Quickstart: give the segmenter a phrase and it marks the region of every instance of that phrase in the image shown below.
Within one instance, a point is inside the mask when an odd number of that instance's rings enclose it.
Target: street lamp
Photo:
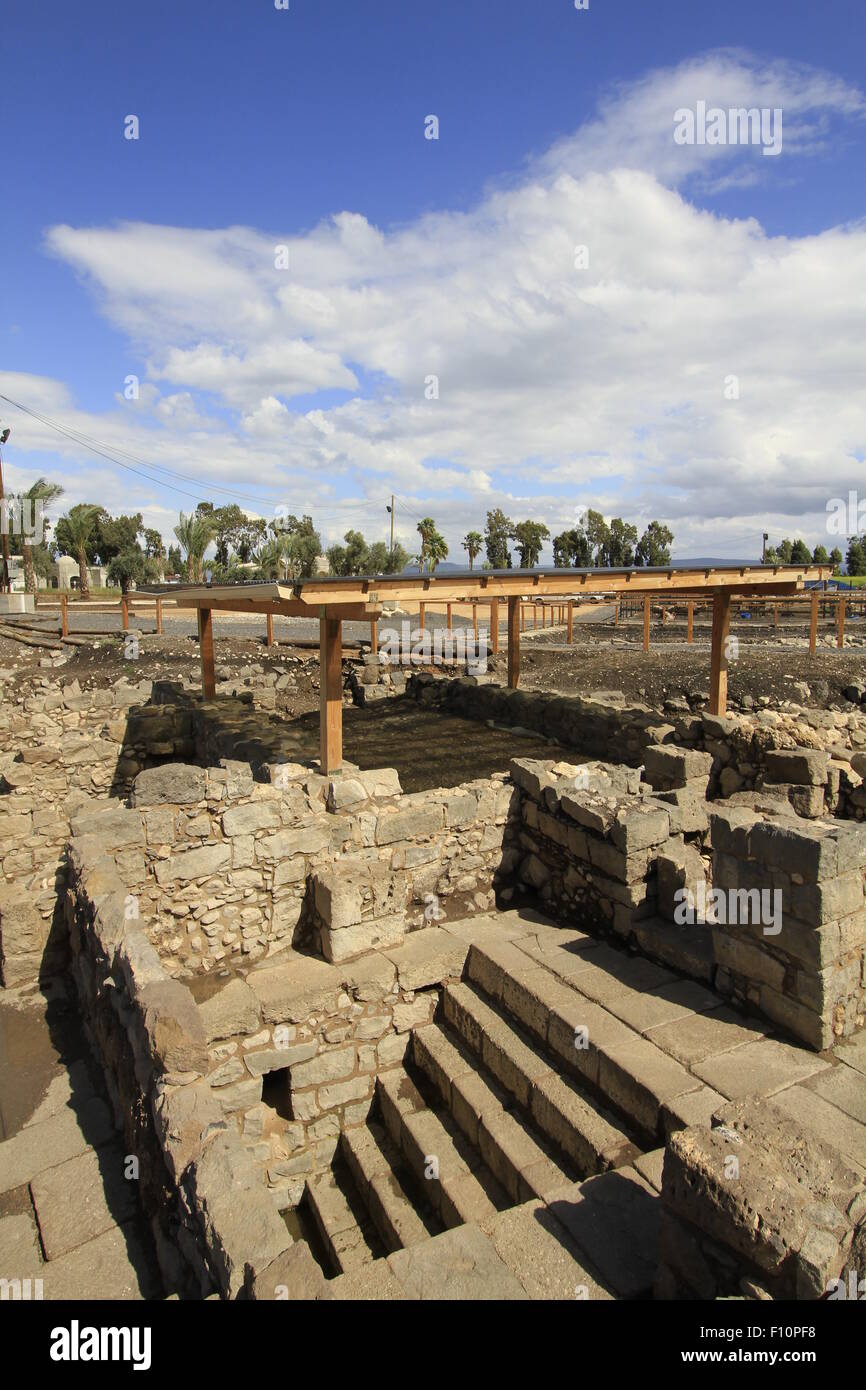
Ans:
[[[2,460],[0,460],[0,529],[2,529],[2,542],[3,564],[2,591],[11,593],[11,583],[9,575],[9,556],[8,527],[6,511],[4,503],[4,494],[2,472]],[[11,431],[10,427],[5,427],[0,434],[0,445],[5,445],[10,437]]]

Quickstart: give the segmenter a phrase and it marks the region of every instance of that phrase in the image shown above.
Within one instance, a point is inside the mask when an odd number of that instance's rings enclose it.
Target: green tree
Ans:
[[[167,560],[167,568],[168,572],[174,575],[178,575],[182,573],[183,567],[183,561],[180,548],[176,544],[168,547]]]
[[[842,563],[843,559],[842,551],[838,547],[834,547],[830,554],[829,558],[834,567],[834,571],[838,570]]]
[[[799,539],[792,544],[790,563],[808,566],[811,562],[811,555],[808,547],[803,540]]]
[[[592,557],[592,564],[597,567],[608,563],[606,557],[610,542],[610,530],[601,513],[593,509],[588,509],[582,523],[584,529],[586,533]]]
[[[469,560],[469,567],[471,571],[474,566],[474,560],[481,551],[484,544],[484,539],[481,533],[473,530],[467,533],[462,542],[462,548],[467,551]]]
[[[28,490],[15,496],[15,502],[21,506],[22,523],[21,532],[21,546],[26,592],[32,594],[36,592],[36,566],[34,562],[34,549],[44,549],[46,522],[43,514],[42,533],[34,542],[33,532],[27,529],[35,520],[38,507],[43,511],[63,494],[63,487],[44,478],[39,478]]]
[[[812,556],[812,562],[817,565],[826,565],[830,563],[830,557],[826,549],[823,545],[820,544],[815,546]]]
[[[673,543],[674,537],[671,530],[654,519],[646,528],[635,550],[635,561],[638,566],[651,567],[661,567],[670,564],[670,548]]]
[[[622,518],[616,517],[611,519],[607,545],[604,555],[604,565],[617,568],[629,568],[635,563],[635,548],[638,542],[637,528],[632,524],[625,522]]]
[[[174,529],[174,534],[186,556],[187,580],[193,583],[202,581],[203,557],[215,533],[212,505],[208,511],[209,504],[200,504],[200,509],[188,515],[180,511],[178,524]]]
[[[421,547],[418,559],[419,571],[433,574],[438,563],[448,556],[448,546],[444,539],[437,529],[434,520],[428,517],[418,523],[417,530],[421,537]]]
[[[532,569],[538,564],[544,542],[550,538],[549,528],[544,524],[530,520],[526,520],[513,525],[509,538],[515,542],[519,557],[519,568],[524,569]]]
[[[860,576],[866,574],[866,535],[850,537],[846,560],[846,568],[849,576]]]
[[[565,531],[554,537],[552,541],[554,565],[558,567],[587,568],[592,564],[592,551],[587,533],[582,525]]]
[[[93,550],[102,565],[107,566],[113,558],[123,552],[129,551],[138,545],[138,537],[143,529],[143,514],[112,516],[101,507],[97,518],[92,541]]]
[[[154,559],[145,555],[139,546],[121,552],[110,560],[107,570],[109,582],[120,587],[123,594],[127,593],[133,583],[138,585],[156,580],[158,576],[158,565]]]
[[[488,564],[492,570],[512,568],[508,544],[512,529],[512,523],[501,509],[497,508],[487,512],[485,535],[485,545]]]
[[[88,546],[92,540],[101,508],[93,504],[78,504],[69,510],[66,516],[59,519],[56,530],[56,542],[61,551],[77,560],[79,567],[79,586],[82,597],[88,600],[90,596],[88,566]]]
[[[146,528],[144,531],[144,552],[147,557],[159,560],[164,559],[166,554],[164,540],[159,530],[152,528]]]

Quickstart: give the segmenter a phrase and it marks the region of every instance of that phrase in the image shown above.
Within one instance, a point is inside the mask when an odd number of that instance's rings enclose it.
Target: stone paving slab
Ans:
[[[768,1097],[812,1075],[827,1069],[831,1064],[819,1055],[774,1039],[764,1038],[738,1048],[733,1052],[711,1057],[694,1065],[693,1072],[729,1100],[739,1100],[751,1095]]]
[[[69,1068],[52,1079],[45,1094],[33,1113],[25,1122],[23,1128],[41,1123],[69,1108],[77,1108],[98,1094],[94,1082],[92,1065],[86,1060],[80,1059],[71,1063]]]
[[[615,1294],[623,1298],[647,1297],[651,1291],[657,1264],[661,1199],[648,1182],[633,1168],[625,1167],[562,1189],[548,1198],[547,1204],[554,1216],[568,1231],[579,1250]]]
[[[4,1192],[28,1182],[40,1173],[82,1153],[89,1147],[105,1143],[115,1133],[107,1105],[98,1097],[86,1101],[77,1112],[67,1108],[41,1122],[27,1126],[0,1145],[0,1192]]]
[[[746,1026],[741,1016],[725,1005],[715,1010],[654,1027],[648,1031],[647,1038],[688,1068],[709,1057],[730,1052],[747,1043],[762,1039],[768,1031],[766,1026]]]
[[[554,1300],[573,1301],[578,1298],[607,1301],[613,1296],[586,1267],[586,1263],[566,1230],[542,1201],[531,1201],[502,1213],[496,1219],[490,1231],[490,1239],[498,1255],[517,1279],[529,1297],[536,1300]]]
[[[849,1067],[839,1065],[809,1078],[803,1083],[808,1089],[813,1090],[824,1099],[837,1107],[858,1122],[866,1127],[866,1078],[860,1073]]]
[[[393,1253],[386,1261],[407,1298],[428,1301],[442,1300],[477,1301],[526,1300],[528,1296],[520,1282],[502,1260],[490,1240],[474,1224],[465,1224],[445,1232],[420,1245]]]
[[[30,1185],[46,1259],[51,1261],[133,1217],[136,1210],[135,1183],[124,1178],[124,1154],[112,1144],[96,1150],[90,1150],[37,1176]]]
[[[641,1034],[646,1035],[650,1029],[714,1009],[722,1005],[723,1000],[701,984],[688,980],[679,980],[651,991],[617,995],[605,1003],[605,1007],[613,1014]]]
[[[406,1301],[410,1296],[395,1276],[386,1259],[379,1259],[361,1269],[350,1271],[328,1282],[321,1299],[331,1301]]]
[[[848,1164],[866,1176],[866,1126],[846,1113],[805,1085],[792,1085],[774,1096],[775,1104],[788,1115],[799,1123],[805,1131],[810,1132],[837,1150]]]
[[[149,1254],[132,1225],[117,1226],[74,1250],[42,1266],[44,1299],[101,1300],[136,1300],[159,1297],[161,1292],[158,1279],[149,1264]]]
[[[37,1226],[31,1214],[21,1214],[0,1217],[0,1278],[13,1279],[40,1275],[42,1262]]]
[[[866,1076],[866,1028],[859,1034],[843,1042],[835,1051],[837,1059]]]

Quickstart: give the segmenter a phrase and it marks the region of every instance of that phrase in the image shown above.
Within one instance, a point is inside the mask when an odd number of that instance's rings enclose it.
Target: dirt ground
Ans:
[[[628,700],[660,707],[666,700],[707,696],[709,683],[709,632],[696,625],[694,644],[688,646],[679,625],[654,631],[649,654],[642,650],[639,623],[620,626],[576,624],[573,645],[566,647],[563,627],[527,635],[521,646],[521,687],[587,695],[599,690],[621,691]],[[803,631],[795,624],[776,634],[766,628],[744,630],[740,624],[738,653],[729,665],[729,699],[734,706],[745,699],[775,705],[790,701],[823,707],[843,703],[842,691],[854,681],[866,681],[866,649],[856,628],[851,635],[852,645],[842,650],[822,643],[812,658]],[[56,669],[54,652],[0,637],[0,689],[42,674],[66,682],[78,681],[82,689],[105,688],[120,681],[200,679],[197,639],[190,635],[142,635],[134,659],[117,635],[90,646],[64,648]],[[242,636],[216,634],[217,680],[236,680],[240,690],[247,679],[269,671],[285,677],[278,692],[278,709],[289,718],[319,709],[318,651],[315,646],[290,646],[286,641],[268,649],[259,633]],[[505,680],[505,633],[501,633],[499,657],[491,658],[492,674]]]

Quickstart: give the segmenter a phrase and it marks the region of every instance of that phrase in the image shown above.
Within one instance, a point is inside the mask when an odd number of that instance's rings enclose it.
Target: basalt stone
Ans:
[[[133,807],[163,804],[188,805],[204,800],[207,793],[207,777],[204,768],[180,763],[168,763],[158,767],[144,770],[136,776],[131,797],[131,803]]]

